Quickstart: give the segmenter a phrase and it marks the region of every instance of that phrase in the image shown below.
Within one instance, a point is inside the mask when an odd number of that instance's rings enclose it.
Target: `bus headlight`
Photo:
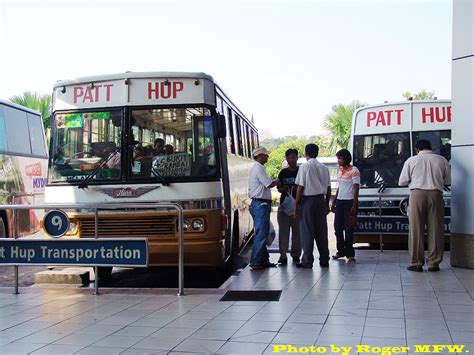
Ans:
[[[183,231],[188,231],[190,226],[189,223],[190,222],[186,219],[184,219],[183,224]]]
[[[204,230],[204,223],[203,221],[199,219],[195,219],[194,221],[193,219],[192,226],[193,230],[200,231],[200,232]]]
[[[78,224],[76,222],[72,222],[71,220],[68,231],[65,233],[68,235],[73,235],[77,233],[78,231]]]

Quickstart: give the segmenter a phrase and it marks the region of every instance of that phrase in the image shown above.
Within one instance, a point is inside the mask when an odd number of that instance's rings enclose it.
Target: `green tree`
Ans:
[[[434,98],[435,92],[436,91],[427,91],[424,89],[417,93],[413,93],[409,91],[406,92],[401,95],[407,100],[430,100]]]
[[[358,108],[366,106],[358,101],[354,101],[347,105],[341,104],[334,105],[330,114],[326,115],[324,122],[324,126],[331,132],[333,138],[329,146],[329,155],[333,155],[340,149],[348,147],[350,139],[352,119],[353,114]]]
[[[285,153],[287,149],[293,148],[298,150],[299,157],[304,156],[304,148],[307,143],[307,139],[304,137],[300,137],[285,141],[277,147],[271,151],[268,162],[265,166],[267,171],[269,175],[273,180],[277,178],[279,173],[282,168],[282,165],[285,159]]]
[[[35,93],[27,91],[22,94],[13,96],[10,99],[11,102],[21,105],[40,112],[43,120],[43,124],[46,129],[50,128],[51,122],[51,95],[42,95]]]

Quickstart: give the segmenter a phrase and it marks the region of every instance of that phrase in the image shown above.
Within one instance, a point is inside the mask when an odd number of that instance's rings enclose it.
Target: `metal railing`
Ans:
[[[49,204],[27,205],[0,205],[0,210],[13,210],[13,224],[14,228],[13,233],[14,239],[18,239],[17,220],[17,211],[22,210],[41,209],[45,210],[66,209],[72,210],[85,209],[94,211],[95,234],[94,239],[99,239],[98,231],[99,211],[114,210],[141,209],[173,209],[177,211],[178,215],[178,279],[178,296],[184,295],[184,235],[183,231],[184,217],[183,208],[178,203],[164,202],[159,202],[155,203],[114,203],[92,204]],[[19,294],[19,286],[18,265],[14,265],[15,279],[15,294]],[[95,278],[95,289],[94,294],[99,295],[99,287],[98,266],[94,266]]]

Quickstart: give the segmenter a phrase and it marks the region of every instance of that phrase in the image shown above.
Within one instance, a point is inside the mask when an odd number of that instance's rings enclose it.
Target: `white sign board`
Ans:
[[[411,126],[410,104],[396,104],[394,105],[387,105],[377,106],[361,109],[357,114],[355,118],[355,134],[358,135],[384,134],[385,133],[409,131]]]
[[[214,83],[206,79],[180,78],[173,78],[169,79],[161,78],[131,78],[126,80],[100,81],[101,82],[72,84],[61,87],[57,87],[54,91],[54,104],[53,111],[59,110],[106,107],[113,107],[129,105],[168,105],[191,104],[215,104]]]
[[[354,135],[366,135],[416,131],[446,130],[450,130],[452,121],[451,108],[451,103],[446,101],[433,102],[409,102],[405,103],[381,105],[364,108],[358,111],[355,117]]]

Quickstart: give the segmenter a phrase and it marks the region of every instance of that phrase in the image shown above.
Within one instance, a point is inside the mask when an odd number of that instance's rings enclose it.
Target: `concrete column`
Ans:
[[[453,32],[452,77],[452,105],[453,109],[451,162],[452,168],[451,232],[451,265],[457,267],[474,268],[474,0],[453,0]]]

